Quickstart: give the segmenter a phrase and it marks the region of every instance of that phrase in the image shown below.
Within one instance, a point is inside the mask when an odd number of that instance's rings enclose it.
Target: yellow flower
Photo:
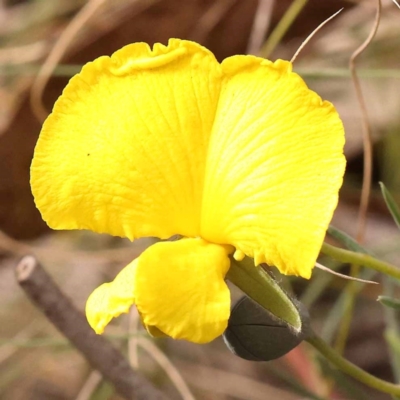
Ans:
[[[152,235],[164,239],[176,234],[184,236],[182,241],[156,243],[119,273],[114,281],[100,286],[89,298],[86,310],[89,322],[99,334],[110,320],[136,304],[145,325],[151,331],[200,343],[212,340],[225,330],[230,311],[230,296],[224,278],[229,268],[231,253],[237,260],[249,255],[258,264],[263,262],[275,266],[283,273],[309,278],[338,198],[345,165],[343,153],[344,135],[342,124],[332,104],[321,100],[292,69],[291,63],[280,60],[273,62],[253,56],[232,56],[218,63],[212,53],[196,43],[172,38],[167,46],[156,44],[152,50],[144,43],[129,44],[109,57],[101,57],[85,65],[80,73],[71,79],[44,125],[37,144],[31,170],[31,184],[36,204],[50,227],[57,229],[85,229],[133,239]]]

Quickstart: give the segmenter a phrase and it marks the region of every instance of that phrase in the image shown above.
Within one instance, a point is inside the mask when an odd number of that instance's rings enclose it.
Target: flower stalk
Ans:
[[[324,242],[320,252],[331,257],[336,260],[346,263],[361,265],[372,269],[383,274],[388,275],[396,279],[400,279],[400,268],[396,267],[396,266],[381,260],[375,258],[369,255],[355,252],[349,250],[343,249],[330,245]]]
[[[400,395],[400,385],[394,384],[375,377],[347,360],[343,357],[331,347],[321,338],[315,334],[305,340],[323,355],[323,356],[340,370],[368,386],[376,389],[382,392],[397,396]]]

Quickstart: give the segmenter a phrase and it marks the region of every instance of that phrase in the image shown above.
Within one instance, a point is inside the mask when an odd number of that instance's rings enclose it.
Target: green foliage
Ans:
[[[400,300],[387,296],[378,296],[377,301],[378,301],[385,306],[396,310],[400,310]]]
[[[380,182],[382,193],[383,196],[387,206],[395,222],[399,229],[400,229],[400,210],[394,199],[390,193],[382,182]]]
[[[271,275],[259,266],[255,267],[253,261],[247,257],[239,262],[233,259],[231,261],[231,266],[226,277],[252,299],[273,315],[278,319],[283,321],[293,329],[296,333],[301,333],[307,325],[306,316],[302,315],[294,300],[287,294],[283,290]]]

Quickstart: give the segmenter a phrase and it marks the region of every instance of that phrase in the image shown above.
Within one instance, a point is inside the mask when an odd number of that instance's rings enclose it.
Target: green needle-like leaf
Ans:
[[[387,296],[380,296],[377,298],[377,302],[378,301],[385,306],[396,310],[400,310],[400,300]]]
[[[363,247],[347,234],[331,225],[330,225],[327,231],[329,235],[336,239],[337,240],[347,248],[350,250],[355,251],[360,253],[371,254],[371,252],[370,252]]]
[[[387,206],[395,222],[399,229],[400,229],[400,210],[398,206],[390,193],[382,182],[380,182],[381,189],[382,193],[383,196]]]

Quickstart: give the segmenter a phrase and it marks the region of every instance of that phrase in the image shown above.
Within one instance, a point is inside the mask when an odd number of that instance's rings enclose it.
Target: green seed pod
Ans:
[[[286,323],[276,317],[247,296],[239,300],[233,308],[228,324],[228,327],[224,333],[223,337],[228,348],[236,355],[247,360],[256,361],[269,361],[281,357],[290,351],[302,342],[308,335],[308,314],[301,304],[292,299],[293,302],[298,309],[302,320],[302,331],[296,332]]]

